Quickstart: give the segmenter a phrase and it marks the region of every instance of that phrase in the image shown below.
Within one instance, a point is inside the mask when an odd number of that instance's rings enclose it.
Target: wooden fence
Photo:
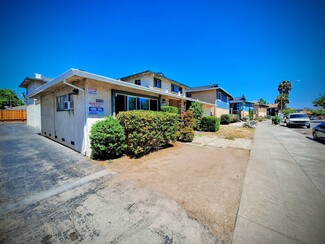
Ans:
[[[26,110],[0,110],[0,121],[26,121],[27,119],[27,115]]]

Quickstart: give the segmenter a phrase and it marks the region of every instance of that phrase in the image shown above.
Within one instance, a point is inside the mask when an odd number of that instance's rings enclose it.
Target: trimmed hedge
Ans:
[[[178,108],[174,106],[161,106],[161,111],[170,113],[174,113],[178,114]]]
[[[158,112],[150,111],[129,111],[125,112],[121,112],[116,116],[125,129],[127,149],[126,152],[129,156],[134,157],[140,157],[146,154],[155,149],[160,148],[167,146],[171,142],[175,142],[176,138],[176,133],[178,126],[178,118],[177,114],[173,113]]]
[[[125,135],[123,127],[120,124],[118,120],[111,116],[99,121],[92,126],[90,134],[90,141],[92,152],[91,158],[98,159],[102,160],[115,158],[122,155],[126,147],[125,140]]]
[[[231,123],[231,115],[227,114],[222,114],[220,118],[220,123],[224,125],[229,125],[227,124]]]
[[[192,142],[194,138],[194,132],[193,128],[189,127],[183,127],[185,128],[181,128],[177,133],[177,140],[184,142]]]
[[[220,119],[214,116],[205,116],[207,117],[203,117],[201,121],[201,127],[202,131],[207,131],[214,132],[219,130],[220,124]]]

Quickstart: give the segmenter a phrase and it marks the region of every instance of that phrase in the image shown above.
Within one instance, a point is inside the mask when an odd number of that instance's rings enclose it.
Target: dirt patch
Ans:
[[[217,132],[197,132],[196,131],[195,136],[200,136],[211,135],[224,138],[227,139],[232,139],[241,138],[253,140],[254,136],[255,130],[254,128],[246,128],[228,125],[224,126],[222,124]]]
[[[231,240],[242,191],[243,183],[246,171],[249,152],[250,151],[230,148],[225,149],[212,147],[199,147],[183,144],[176,142],[174,147],[155,152],[139,159],[132,159],[125,157],[112,161],[114,162],[106,165],[111,169],[120,173],[115,176],[115,181],[131,181],[136,183],[153,191],[159,192],[176,201],[186,209],[189,215],[207,226],[217,237],[221,241],[223,240],[231,242]]]

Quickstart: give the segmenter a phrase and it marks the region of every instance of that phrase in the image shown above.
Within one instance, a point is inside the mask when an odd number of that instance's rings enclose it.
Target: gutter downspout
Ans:
[[[86,109],[86,103],[85,94],[85,90],[77,86],[73,85],[69,83],[68,83],[66,79],[64,79],[63,82],[63,84],[65,84],[76,89],[77,89],[82,92],[83,96],[83,105],[84,111],[83,115],[84,133],[84,150],[83,154],[86,156],[87,155],[88,139],[88,132],[87,123],[86,116],[87,118]]]

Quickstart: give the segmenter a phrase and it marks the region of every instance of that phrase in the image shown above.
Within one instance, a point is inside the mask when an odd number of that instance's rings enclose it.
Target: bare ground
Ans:
[[[254,128],[245,128],[237,126],[227,125],[221,125],[218,131],[216,132],[195,132],[195,135],[198,136],[212,135],[214,136],[223,138],[228,139],[233,139],[237,138],[248,139],[253,140],[254,136],[255,130]]]
[[[125,157],[113,161],[108,167],[113,170],[119,172],[113,179],[118,182],[125,181],[129,181],[156,192],[158,192],[177,202],[187,211],[189,216],[196,219],[207,226],[217,237],[219,241],[231,242],[242,191],[243,183],[245,176],[249,154],[248,150],[229,148],[224,149],[213,147],[199,147],[176,142],[173,147],[152,153],[139,159],[132,159]]]

